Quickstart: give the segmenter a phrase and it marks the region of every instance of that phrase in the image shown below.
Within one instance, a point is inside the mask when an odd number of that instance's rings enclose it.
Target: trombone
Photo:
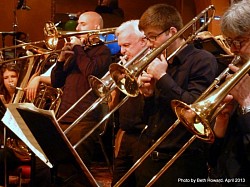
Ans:
[[[193,40],[197,34],[205,28],[213,20],[215,12],[215,7],[212,5],[210,5],[194,18],[173,36],[160,46],[160,47],[153,49],[153,51],[147,55],[137,63],[133,66],[127,69],[117,64],[110,64],[110,72],[111,76],[118,87],[124,94],[134,97],[139,94],[139,86],[136,81],[136,77],[138,77],[142,72],[151,62],[153,60],[174,42],[178,38],[189,28],[192,26],[196,29],[195,24],[199,21],[202,16],[210,15],[209,19],[203,19],[205,20],[203,24],[200,28],[196,30],[188,37],[183,45],[182,45],[166,59],[169,60],[180,50],[189,42]],[[178,118],[175,123],[151,146],[135,163],[125,174],[113,187],[117,187],[121,185],[130,175],[152,152],[176,127],[180,122]],[[189,145],[194,140],[190,140],[187,144]],[[154,183],[158,178],[154,177]],[[207,14],[210,12],[211,10],[211,14]],[[185,150],[179,150],[182,152]],[[173,163],[172,161],[169,166]]]
[[[196,138],[198,138],[208,143],[213,143],[215,137],[213,131],[210,126],[210,124],[224,107],[225,105],[218,107],[219,105],[230,91],[243,77],[250,69],[250,59],[249,61],[243,65],[239,71],[234,74],[231,78],[227,80],[219,86],[218,85],[227,75],[230,69],[226,68],[203,93],[195,102],[194,104],[188,105],[183,102],[178,100],[174,100],[171,102],[172,108],[175,112],[178,118],[175,122],[157,141],[151,148],[151,152],[147,151],[148,155],[153,151],[155,147],[159,145],[174,129],[181,121],[190,132],[194,134],[166,164],[149,182],[146,186],[148,187],[153,185],[156,181],[182,154],[192,143]],[[235,56],[231,64],[237,65],[241,60],[240,56]]]
[[[211,89],[216,85],[212,84],[196,102],[190,105],[178,100],[174,100],[171,102],[172,108],[175,112],[178,118],[173,126],[177,126],[181,121],[184,125],[190,132],[194,134],[183,146],[166,164],[149,182],[146,186],[151,186],[174,162],[191,144],[196,138],[198,138],[208,143],[212,143],[214,140],[214,133],[210,126],[210,124],[224,107],[225,105],[218,107],[222,102],[223,100],[239,81],[247,74],[250,69],[250,59],[235,73],[231,77],[221,84],[222,85],[210,93]],[[220,74],[224,77],[229,70],[228,68],[222,73],[226,73],[224,74]],[[240,57],[236,57],[238,60],[236,58],[236,64]],[[218,80],[215,80],[216,83]]]
[[[51,50],[55,50],[59,41],[59,38],[65,38],[73,36],[80,35],[88,34],[88,45],[95,45],[103,41],[100,40],[102,39],[96,38],[94,38],[90,40],[90,36],[95,35],[107,34],[115,32],[117,27],[101,29],[92,30],[78,31],[70,31],[72,32],[64,31],[58,32],[57,28],[56,27],[53,22],[49,21],[50,22],[46,22],[44,29],[45,44],[47,48]]]
[[[31,58],[46,56],[48,55],[48,56],[52,54],[59,54],[57,53],[63,51],[61,50],[50,51],[41,47],[36,46],[35,44],[41,43],[41,41],[37,41],[39,42],[32,42],[28,43],[22,42],[21,44],[14,46],[12,46],[0,49],[0,51],[3,50],[8,49],[12,49],[21,47],[27,51],[29,51],[33,54],[28,54],[28,55],[15,58],[9,59],[2,61],[0,61],[0,64],[11,62],[15,61],[28,59]],[[35,53],[35,54],[33,53],[34,51]]]
[[[98,36],[96,37],[91,38],[91,36],[98,35],[102,35],[106,34],[115,33],[116,29],[116,27],[110,28],[92,30],[78,31],[74,31],[70,32],[66,31],[60,31],[59,33],[53,22],[49,21],[48,23],[47,21],[43,29],[44,39],[45,40],[32,42],[27,43],[23,43],[16,45],[3,48],[0,48],[0,51],[8,49],[14,49],[24,47],[22,48],[32,49],[35,51],[39,51],[38,54],[33,55],[29,56],[25,56],[13,59],[7,60],[6,61],[0,63],[15,61],[16,60],[20,60],[44,55],[48,55],[52,53],[55,53],[63,51],[61,50],[56,50],[59,40],[59,38],[65,38],[73,36],[80,35],[88,34],[88,42],[83,45],[87,45],[90,46],[99,44],[101,42],[106,43],[104,44],[116,42],[116,40],[110,41],[102,41]],[[44,43],[48,49],[47,51],[45,48],[34,46],[41,43]],[[49,50],[53,50],[52,52],[50,51]]]
[[[110,72],[111,76],[114,80],[115,83],[122,92],[126,95],[128,95],[132,97],[136,97],[139,93],[139,86],[141,86],[137,84],[136,77],[138,77],[152,61],[166,49],[178,38],[189,28],[192,26],[194,30],[192,34],[186,39],[185,43],[178,48],[171,56],[172,57],[189,42],[193,40],[196,35],[201,31],[211,22],[214,17],[215,11],[214,5],[210,5],[210,6],[203,10],[199,15],[194,18],[180,30],[173,36],[165,42],[159,47],[152,50],[152,52],[148,54],[135,65],[131,66],[133,67],[126,68],[118,64],[111,64],[110,67]],[[203,15],[206,19],[207,14],[211,16],[209,18],[206,23],[205,21],[203,24],[199,29],[196,29],[196,25],[195,25],[200,19]],[[211,10],[211,15],[207,13]]]
[[[64,132],[65,134],[69,132],[69,130],[73,128],[76,124],[77,125],[80,120],[84,118],[87,114],[93,110],[103,101],[108,98],[110,94],[116,87],[113,81],[113,78],[112,80],[108,71],[101,79],[99,79],[96,77],[91,75],[90,77],[89,75],[89,81],[91,88],[75,103],[63,114],[56,120],[59,121],[72,110],[75,106],[93,90],[99,97],[96,101],[79,116]],[[142,50],[135,56],[124,65],[124,66],[128,66],[145,53],[145,52],[149,49],[146,47]],[[84,138],[80,140],[78,144],[82,142],[86,137],[84,137]],[[100,123],[98,123],[94,129],[98,128],[98,127]],[[118,64],[121,64],[122,62],[123,61],[119,61]],[[107,118],[109,117],[105,117],[103,118]],[[95,130],[91,130],[91,132],[93,131]]]
[[[12,49],[24,47],[28,45],[34,45],[32,46],[42,43],[44,43],[44,41],[38,41],[26,43],[22,41],[18,40],[16,41],[21,42],[23,43],[20,44],[11,46],[2,48],[0,48],[0,51],[8,49]]]

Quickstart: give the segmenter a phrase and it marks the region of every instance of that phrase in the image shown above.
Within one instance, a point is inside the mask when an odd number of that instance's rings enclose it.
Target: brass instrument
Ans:
[[[44,43],[44,41],[34,41],[36,42],[31,42],[27,43],[23,42],[20,44],[6,47],[2,48],[0,48],[0,51],[8,49],[13,49],[26,47],[26,46],[30,45],[34,46],[41,43]],[[20,40],[16,40],[19,41],[20,43]]]
[[[68,32],[69,31],[62,31],[58,32],[56,27],[53,22],[48,21],[45,25],[44,29],[44,34],[45,40],[26,43],[24,42],[20,44],[12,46],[1,48],[0,47],[0,51],[3,51],[9,49],[23,48],[27,50],[31,49],[34,53],[34,51],[38,54],[29,55],[7,60],[4,61],[0,60],[0,64],[18,60],[28,59],[33,57],[37,57],[46,55],[50,55],[52,53],[58,53],[62,51],[62,49],[60,50],[56,50],[57,45],[59,41],[59,38],[63,38],[65,39],[68,37],[80,35],[88,34],[88,40],[86,44],[84,45],[89,46],[96,45],[102,42],[106,44],[116,42],[116,40],[110,41],[102,41],[98,35],[103,35],[111,33],[115,33],[116,27],[110,28],[92,30]],[[49,50],[45,49],[41,47],[38,47],[35,45],[43,43],[44,43]],[[54,50],[52,51],[48,51],[50,50]]]
[[[193,105],[187,105],[181,101],[173,100],[172,107],[178,116],[178,118],[172,126],[151,146],[135,163],[130,169],[114,186],[119,186],[123,182],[124,182],[129,175],[153,152],[156,147],[160,145],[165,138],[180,124],[180,122],[184,123],[188,130],[194,134],[166,164],[149,182],[146,186],[152,186],[156,181],[182,154],[192,143],[197,137],[211,144],[214,140],[214,135],[212,130],[209,125],[209,124],[217,115],[223,108],[223,106],[218,108],[218,106],[224,98],[229,92],[250,69],[250,59],[241,69],[228,80],[224,82],[221,86],[217,85],[228,75],[229,69],[230,68],[226,68],[214,81],[203,93],[196,101]],[[241,60],[239,56],[237,56],[233,59],[232,64],[237,65]],[[185,112],[186,115],[181,116]],[[201,120],[199,124],[198,120]],[[187,121],[191,123],[187,124]],[[204,103],[208,102],[207,105]],[[215,87],[217,89],[214,91]]]
[[[63,91],[59,88],[54,88],[50,86],[43,84],[41,84],[39,88],[39,90],[36,97],[35,98],[32,102],[37,108],[41,108],[47,110],[53,110],[55,113],[56,114],[59,108],[61,101],[61,97],[63,93]]]
[[[20,47],[21,45],[23,49],[28,50],[34,52],[38,54],[45,54],[43,53],[48,52],[50,51],[41,47],[39,47],[37,46],[32,44],[32,42],[31,43],[27,43],[20,40],[15,40],[20,43]],[[40,43],[38,42],[33,42],[35,44]],[[17,47],[18,45],[14,46],[12,47]],[[41,42],[43,42],[42,40]]]
[[[27,102],[25,95],[25,87],[27,86],[28,82],[33,75],[38,75],[44,73],[51,66],[56,62],[58,57],[58,53],[52,52],[46,49],[36,46],[31,43],[27,43],[18,40],[21,44],[12,47],[21,47],[26,50],[27,56],[25,56],[13,59],[5,60],[0,63],[5,63],[15,61],[19,65],[21,70],[19,74],[18,81],[17,85],[15,86],[16,92],[13,98],[12,103],[20,103]],[[45,104],[45,97],[46,99],[46,105],[47,109],[53,109],[56,112],[59,106],[60,97],[62,93],[61,89],[53,88],[43,84],[39,86],[40,94],[39,91],[35,101],[31,101],[39,108],[43,108],[44,110]],[[32,42],[36,44],[41,42]],[[48,107],[51,104],[49,108]],[[12,86],[14,85],[9,85]]]
[[[207,108],[199,112],[209,112],[210,116],[210,119],[206,119],[205,117],[208,117],[208,115],[203,115],[204,119],[201,123],[191,124],[195,127],[188,127],[188,130],[194,134],[180,149],[166,164],[149,182],[146,186],[151,186],[181,155],[192,143],[197,137],[202,140],[208,143],[212,143],[214,140],[214,134],[212,130],[209,125],[209,124],[218,114],[224,107],[226,105],[222,105],[221,107],[211,109],[208,102],[207,105],[202,106]],[[209,100],[212,101],[216,97],[220,97],[220,102],[218,98],[216,101],[217,103],[214,102],[213,108],[214,107],[218,106],[224,98],[238,81],[247,73],[247,68],[249,71],[250,65],[250,60],[248,62],[238,75],[234,74],[234,78],[225,82],[219,87],[219,83],[227,76],[230,69],[226,68],[214,81],[202,94],[195,102],[195,103],[191,105],[186,105],[194,107],[196,103],[204,103]],[[182,104],[184,103],[180,101],[174,100],[171,103],[174,110],[178,117],[178,118],[175,122],[157,141],[151,148],[152,152],[155,149],[152,148],[157,146],[176,128],[179,123],[184,121],[186,119],[180,119],[177,113],[177,107],[179,107],[179,103]],[[240,63],[242,59],[236,55],[232,62],[232,64],[236,65]],[[188,108],[186,117],[191,116],[196,117],[194,111],[190,109],[190,112]],[[222,93],[226,95],[223,96],[219,96],[218,93]],[[147,151],[149,156],[151,152]],[[226,94],[222,92],[228,91]],[[185,109],[181,110],[182,113]],[[207,124],[203,124],[203,122],[206,123]],[[191,118],[188,119],[191,120]],[[198,134],[195,133],[198,132]]]
[[[105,34],[114,33],[116,29],[116,27],[110,28],[92,30],[80,31],[73,31],[69,32],[63,31],[59,32],[53,22],[50,21],[45,24],[44,31],[45,43],[48,49],[53,50],[55,50],[59,41],[59,38],[65,38],[73,36],[88,34],[88,38],[90,38],[90,36],[97,35]],[[98,37],[91,37],[91,40],[87,41],[89,42],[89,45],[95,45],[101,42],[100,38]]]
[[[114,83],[113,79],[110,79],[110,75],[111,74],[107,73],[107,78],[106,76],[104,80],[100,80],[97,78],[92,76],[90,77],[93,85],[92,84],[93,88],[100,88],[100,86],[104,86],[106,85],[105,80],[109,80],[107,82],[109,86],[105,86],[109,89],[102,89],[100,90],[105,90],[107,91],[105,95],[101,94],[97,94],[100,96],[104,96],[95,101],[84,113],[67,128],[64,132],[65,133],[69,132],[70,129],[74,127],[73,126],[77,125],[77,123],[91,111],[95,108],[97,104],[98,104],[105,99],[111,94],[111,92],[115,90],[116,86]],[[102,118],[98,123],[73,146],[75,148],[88,137],[99,127],[118,109],[128,100],[129,96],[127,96],[121,100],[117,105]],[[143,49],[135,56],[124,65],[125,67],[130,65],[138,60],[138,59],[143,58],[144,58],[145,54],[143,53],[148,52],[149,49],[146,47]],[[143,56],[143,57],[140,56],[144,55]]]
[[[111,85],[112,87],[113,81],[108,71],[101,79],[97,78],[96,76],[90,75],[88,78],[89,83],[91,88],[95,93],[98,97],[108,97],[107,94],[110,90]],[[118,64],[122,64],[122,60],[116,63]],[[126,59],[127,57],[126,55],[121,58]]]
[[[89,81],[91,88],[75,103],[63,114],[56,120],[59,121],[72,110],[75,106],[93,90],[99,97],[96,101],[79,116],[64,132],[65,134],[69,132],[74,126],[78,124],[78,122],[84,118],[87,114],[93,110],[102,102],[110,96],[110,94],[116,87],[113,81],[114,80],[110,78],[110,75],[108,71],[101,79],[96,78],[98,77],[93,76],[89,76]],[[125,66],[129,66],[132,63],[137,59],[143,55],[148,49],[149,48],[145,48],[138,53],[138,54],[125,64]],[[99,123],[94,128],[94,129],[98,128],[99,124]],[[121,62],[122,61],[117,62],[120,64]],[[79,141],[82,142],[84,138],[83,139]]]
[[[21,67],[21,71],[22,70],[19,75],[17,86],[17,87],[24,88],[27,86],[28,82],[33,75],[38,75],[42,74],[45,70],[46,69],[48,69],[49,68],[45,66],[50,66],[54,63],[56,62],[58,55],[57,53],[51,53],[45,56],[40,54],[36,54],[42,56],[37,56],[40,58],[35,58],[32,52],[28,51],[27,50],[27,55],[28,53],[31,57],[24,61],[19,58],[17,62]],[[13,103],[22,103],[26,101],[24,95],[25,97],[25,92],[22,91],[17,89],[17,90],[13,99]]]
[[[26,53],[29,53],[25,56],[23,56],[16,58],[10,59],[2,61],[0,61],[0,64],[11,62],[16,61],[29,60],[31,58],[42,57],[48,55],[54,54],[62,51],[63,50],[47,51],[43,52],[40,50],[34,47],[35,48],[30,47],[28,48],[32,49],[33,52],[36,51],[36,54],[32,53],[31,51]],[[41,49],[43,49],[42,47]],[[44,50],[46,50],[45,48]],[[27,51],[29,51],[28,49]]]
[[[136,79],[151,62],[165,50],[178,38],[189,28],[194,25],[198,21],[199,21],[202,16],[206,16],[211,10],[211,14],[209,18],[200,28],[196,30],[188,37],[183,45],[179,47],[179,49],[174,52],[171,56],[171,57],[175,55],[175,53],[185,46],[187,43],[194,39],[194,37],[208,25],[212,20],[214,16],[215,10],[214,6],[210,5],[209,7],[204,10],[197,16],[187,24],[173,36],[170,38],[159,47],[152,50],[152,52],[148,54],[142,59],[137,63],[128,68],[125,68],[117,64],[111,64],[110,67],[110,72],[111,76],[114,80],[115,83],[118,87],[123,93],[132,97],[138,96],[139,92],[139,86]]]
[[[246,74],[250,68],[250,60],[248,60],[233,76],[229,78],[218,88],[210,94],[204,93],[204,97],[198,102],[193,103],[195,104],[188,105],[181,101],[177,100],[173,100],[171,103],[172,107],[176,114],[178,118],[186,127],[191,133],[195,134],[197,138],[198,138],[211,144],[214,140],[214,135],[212,130],[210,127],[210,123],[219,113],[223,109],[223,105],[219,107],[223,100],[228,94],[231,90]],[[239,57],[235,57],[239,59]]]
[[[213,5],[211,5],[205,9],[198,15],[194,18],[179,31],[175,35],[170,38],[158,48],[152,50],[152,52],[147,55],[137,63],[133,66],[127,69],[113,63],[110,67],[110,73],[116,84],[121,91],[127,95],[134,97],[138,95],[139,91],[139,86],[136,81],[136,79],[149,64],[160,54],[166,49],[190,27],[197,28],[193,26],[199,21],[202,16],[211,16],[205,20],[202,26],[198,29],[193,32],[187,39],[183,45],[178,48],[175,52],[168,56],[167,61],[169,60],[181,49],[189,42],[195,38],[197,34],[205,28],[211,22],[214,17],[215,9]],[[117,187],[121,185],[130,175],[153,151],[176,127],[180,122],[178,118],[175,123],[151,146],[135,163],[127,172],[113,187]],[[185,147],[178,151],[178,156],[182,154],[182,153],[186,148],[186,146],[190,145],[193,140],[192,138],[190,141],[185,144]],[[167,166],[167,169],[177,158],[176,154],[173,159],[171,159]],[[159,176],[153,178],[152,184],[156,180],[157,180]]]

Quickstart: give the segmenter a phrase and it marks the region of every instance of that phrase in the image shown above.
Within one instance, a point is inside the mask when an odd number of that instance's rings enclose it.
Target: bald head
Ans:
[[[101,16],[97,13],[92,11],[87,11],[89,12],[85,12],[81,14],[78,20],[78,25],[76,29],[76,30],[80,31],[83,30],[87,30],[102,29],[103,27],[103,20]]]

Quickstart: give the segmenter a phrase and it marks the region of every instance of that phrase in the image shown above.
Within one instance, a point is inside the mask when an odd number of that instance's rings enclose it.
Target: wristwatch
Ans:
[[[240,109],[240,113],[243,115],[244,115],[250,112],[250,106],[246,106],[238,108]]]

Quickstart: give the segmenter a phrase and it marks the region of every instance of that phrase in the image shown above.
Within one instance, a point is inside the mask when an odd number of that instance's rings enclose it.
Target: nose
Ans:
[[[154,42],[150,41],[147,41],[147,46],[151,48],[155,47],[154,46]]]
[[[126,51],[126,48],[125,47],[121,47],[120,51],[121,49],[121,54],[124,55],[125,55]]]
[[[12,78],[9,78],[8,81],[10,85],[13,85],[14,82]]]
[[[76,31],[80,31],[80,24],[78,24],[76,28]]]

